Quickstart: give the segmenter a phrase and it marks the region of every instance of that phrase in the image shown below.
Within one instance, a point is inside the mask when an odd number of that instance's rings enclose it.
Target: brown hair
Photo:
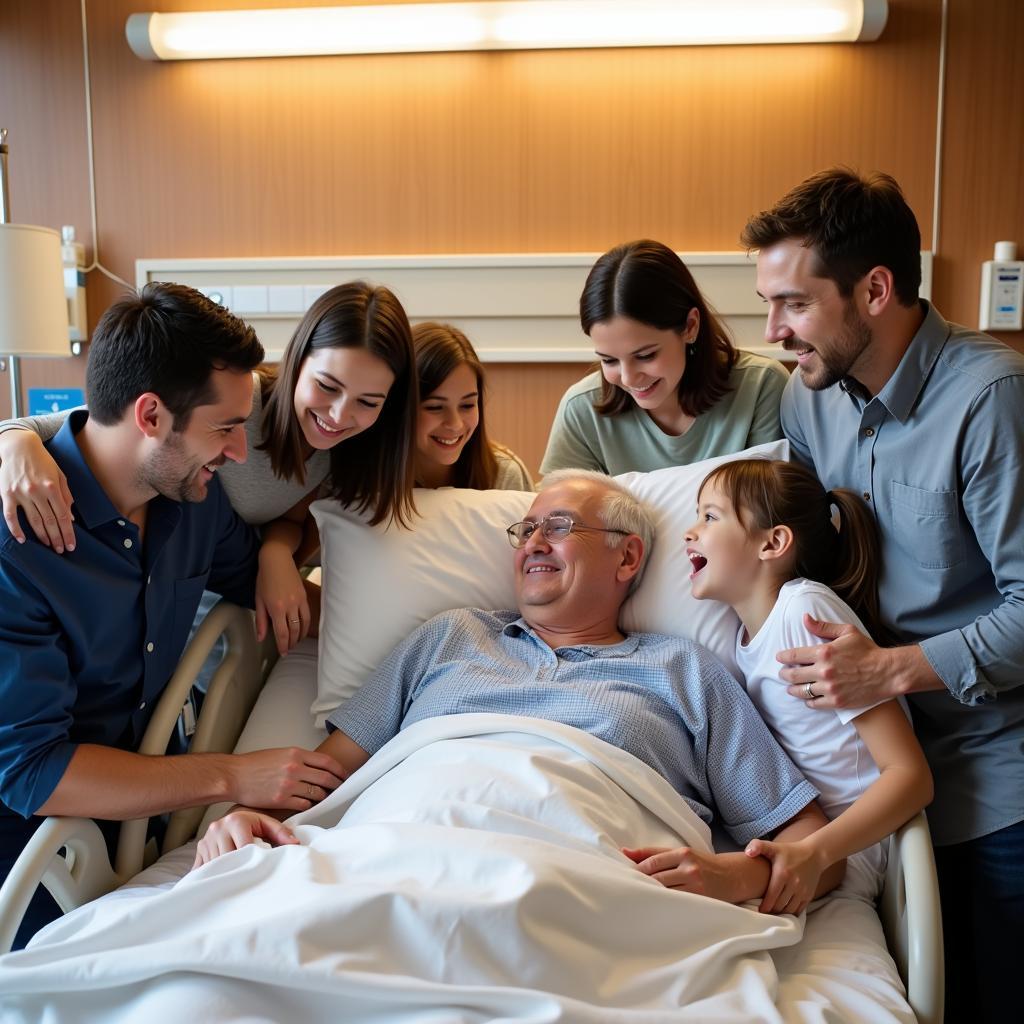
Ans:
[[[486,435],[484,405],[485,388],[484,369],[475,350],[463,332],[450,325],[430,322],[415,325],[412,332],[419,389],[421,401],[425,401],[432,392],[442,385],[449,375],[461,365],[468,365],[476,377],[478,395],[477,402],[479,419],[478,426],[467,442],[453,468],[452,484],[457,487],[477,489],[491,489],[497,480],[498,465],[493,446]]]
[[[262,368],[261,379],[265,396],[260,449],[268,452],[276,476],[305,482],[303,434],[294,412],[294,393],[303,362],[310,351],[336,347],[363,348],[384,362],[395,376],[376,423],[330,449],[330,478],[333,497],[360,512],[371,510],[371,526],[390,519],[407,526],[415,510],[412,501],[414,432],[417,408],[417,394],[411,333],[407,316],[392,291],[359,281],[333,287],[312,304],[293,335],[278,368]]]
[[[813,250],[818,262],[817,276],[833,280],[843,298],[849,298],[856,283],[874,267],[882,265],[892,271],[895,291],[900,304],[910,308],[917,300],[921,282],[920,231],[915,217],[895,179],[882,172],[863,177],[846,167],[836,167],[814,174],[786,194],[772,208],[751,218],[742,232],[741,242],[748,250],[768,248],[788,239],[796,240]]]
[[[177,284],[152,282],[113,303],[100,318],[89,351],[86,379],[90,417],[106,427],[121,422],[127,409],[141,393],[155,392],[173,415],[172,430],[179,432],[187,427],[194,408],[216,401],[216,389],[210,378],[214,370],[253,371],[264,357],[264,351],[253,328],[191,287]]]
[[[759,459],[744,459],[728,462],[712,471],[701,484],[701,490],[711,482],[730,499],[741,521],[749,529],[767,530],[784,524],[792,531],[796,575],[828,585],[858,614],[876,642],[892,642],[893,636],[881,623],[878,595],[879,540],[875,520],[860,496],[848,489],[826,490],[811,470],[797,463]],[[838,529],[832,522],[832,505],[839,507]]]
[[[581,325],[588,337],[593,326],[623,316],[659,330],[684,331],[690,310],[697,309],[699,317],[699,330],[687,352],[685,369],[678,386],[677,396],[681,408],[687,415],[696,416],[708,410],[731,389],[727,380],[738,355],[724,326],[702,296],[690,272],[676,253],[662,243],[650,240],[640,240],[617,246],[600,257],[588,275],[580,300]],[[602,377],[602,396],[595,409],[602,415],[618,415],[634,407],[635,403],[627,391]]]

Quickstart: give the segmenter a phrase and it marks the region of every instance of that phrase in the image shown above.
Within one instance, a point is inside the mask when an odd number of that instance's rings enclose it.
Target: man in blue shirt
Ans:
[[[88,816],[109,821],[131,819],[227,799],[302,809],[310,782],[327,790],[336,787],[342,769],[327,756],[293,750],[263,751],[238,757],[212,754],[146,758],[133,752],[177,663],[205,586],[246,607],[253,607],[258,548],[256,533],[233,512],[215,474],[227,459],[246,460],[244,424],[252,406],[253,372],[264,352],[252,329],[193,290],[178,285],[151,285],[107,309],[95,332],[87,367],[88,411],[75,411],[47,446],[75,494],[76,548],[61,555],[31,536],[22,544],[0,523],[0,883],[45,815]],[[33,900],[16,942],[16,949],[59,910],[42,889]]]
[[[618,626],[621,605],[639,579],[654,532],[649,517],[630,492],[600,474],[569,470],[550,476],[523,522],[510,527],[519,611],[491,613],[468,608],[442,614],[424,624],[394,651],[368,682],[327,720],[331,733],[321,746],[351,774],[402,729],[425,718],[471,712],[506,713],[549,719],[584,730],[635,755],[666,778],[697,813],[710,824],[713,808],[737,844],[774,833],[780,840],[797,840],[826,823],[812,788],[781,750],[741,687],[709,653],[691,641],[652,634],[623,634]],[[739,853],[707,854],[686,849],[636,851],[639,868],[668,886],[735,902],[764,897],[764,908],[793,909],[792,896],[769,888],[769,861]],[[263,837],[275,844],[296,842],[290,831],[273,816],[243,809],[213,824],[199,845],[197,864]],[[824,873],[817,893],[828,891],[842,879],[842,862]]]
[[[947,323],[932,305],[917,298],[921,279],[919,227],[896,182],[885,174],[865,179],[841,168],[814,175],[748,224],[742,241],[758,253],[758,290],[768,305],[767,338],[796,353],[798,365],[782,400],[782,423],[795,457],[812,467],[827,488],[851,487],[873,508],[883,545],[879,601],[883,618],[902,646],[881,649],[851,627],[808,622],[823,644],[779,653],[791,694],[818,709],[865,705],[899,695],[908,695],[916,729],[935,776],[935,800],[928,813],[936,849],[944,916],[948,1019],[1003,1021],[1018,1013],[1018,942],[1024,923],[1024,535],[1024,358],[993,338]]]

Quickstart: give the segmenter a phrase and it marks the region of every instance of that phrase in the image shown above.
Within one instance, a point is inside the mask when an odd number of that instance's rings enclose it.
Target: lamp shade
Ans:
[[[0,353],[15,356],[66,356],[70,355],[67,304],[65,294],[60,237],[55,230],[29,225],[0,224]]]

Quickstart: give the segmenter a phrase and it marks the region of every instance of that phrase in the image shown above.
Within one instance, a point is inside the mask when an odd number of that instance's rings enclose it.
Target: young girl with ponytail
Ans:
[[[805,625],[805,616],[850,624],[879,638],[881,633],[877,595],[878,547],[874,521],[859,497],[849,490],[826,491],[811,472],[798,464],[754,459],[729,462],[715,469],[704,481],[698,496],[698,519],[685,534],[694,596],[729,603],[741,619],[735,653],[748,693],[776,737],[818,792],[829,824],[796,843],[752,840],[745,852],[768,859],[772,874],[761,911],[799,913],[815,895],[819,879],[827,867],[847,858],[847,888],[870,899],[877,895],[884,866],[884,850],[879,842],[921,810],[932,798],[931,774],[902,705],[890,700],[871,707],[815,710],[814,685],[807,683],[803,701],[789,696],[775,652],[817,642]]]

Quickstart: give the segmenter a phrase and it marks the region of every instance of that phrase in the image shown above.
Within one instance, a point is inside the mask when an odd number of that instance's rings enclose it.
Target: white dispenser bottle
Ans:
[[[86,299],[85,278],[84,268],[86,267],[84,246],[75,240],[75,227],[65,224],[61,229],[62,241],[62,258],[64,270],[65,292],[68,310],[69,338],[73,345],[87,341]]]
[[[995,244],[994,259],[983,262],[979,316],[979,326],[981,330],[1022,330],[1022,308],[1024,304],[1024,261],[1016,259],[1016,243],[1009,241],[1000,241]]]

